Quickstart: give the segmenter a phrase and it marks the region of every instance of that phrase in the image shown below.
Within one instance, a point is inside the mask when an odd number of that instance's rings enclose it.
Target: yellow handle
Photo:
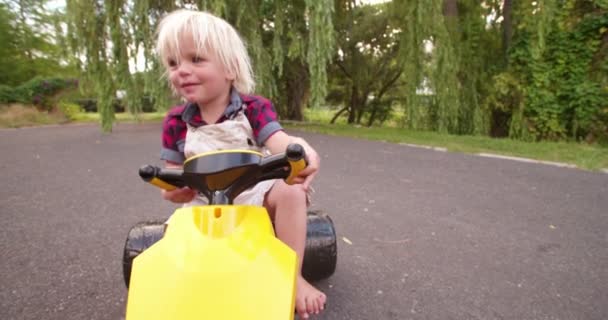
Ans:
[[[158,178],[154,177],[149,181],[148,182],[153,185],[167,191],[172,191],[176,189],[177,189],[177,187],[166,182]]]
[[[299,175],[301,171],[305,169],[307,165],[307,163],[305,159],[299,159],[301,160],[291,161],[293,160],[288,160],[289,163],[291,168],[291,172],[289,176],[287,177],[286,182],[286,183],[290,185],[294,184],[294,179]]]

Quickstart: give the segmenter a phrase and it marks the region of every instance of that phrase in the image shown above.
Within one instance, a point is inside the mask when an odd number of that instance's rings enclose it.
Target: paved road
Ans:
[[[315,207],[328,211],[336,223],[340,240],[338,270],[332,278],[319,284],[329,297],[328,309],[323,319],[608,319],[608,174],[426,150],[390,144],[310,134],[302,134],[317,148],[323,159],[322,172],[316,183]],[[137,168],[144,163],[158,164],[159,126],[154,125],[119,125],[111,135],[102,135],[95,126],[50,127],[33,129],[0,130],[0,169],[3,185],[0,192],[0,319],[122,319],[126,293],[121,276],[121,251],[128,228],[141,219],[166,216],[174,207],[161,201],[158,191],[138,180]]]

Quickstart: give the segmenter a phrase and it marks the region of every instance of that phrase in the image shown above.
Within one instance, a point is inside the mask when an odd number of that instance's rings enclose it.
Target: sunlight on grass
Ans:
[[[154,113],[143,113],[138,115],[137,117],[129,113],[116,113],[115,115],[117,122],[151,122],[160,121],[164,118],[165,114],[164,112],[156,112]],[[96,113],[80,113],[76,115],[75,114],[74,118],[76,122],[100,122],[100,115]]]
[[[447,148],[450,152],[477,153],[490,153],[549,161],[573,164],[581,168],[593,170],[608,168],[608,148],[603,146],[564,142],[539,142],[533,143],[507,139],[501,139],[479,136],[453,135],[424,131],[414,131],[397,127],[396,125],[380,127],[367,127],[347,125],[343,116],[334,126],[328,123],[337,110],[318,108],[320,109],[306,109],[304,114],[306,120],[311,122],[288,122],[284,125],[289,128],[319,133],[398,143],[405,143]]]
[[[68,120],[61,114],[57,114],[39,111],[33,107],[21,105],[22,104],[13,104],[7,105],[0,106],[0,128],[16,128],[30,126],[64,123]]]
[[[338,110],[326,108],[304,109],[305,122],[282,121],[283,125],[288,128],[324,134],[398,143],[404,143],[436,147],[443,147],[452,152],[475,153],[490,153],[572,164],[584,169],[596,170],[608,167],[608,147],[578,143],[558,142],[544,142],[532,143],[506,139],[498,139],[480,136],[463,136],[443,134],[426,131],[416,131],[400,128],[397,124],[400,120],[389,120],[384,127],[370,127],[347,125],[345,117],[340,117],[333,126],[328,123]],[[51,114],[37,111],[33,108],[18,105],[0,107],[0,126],[9,128],[38,125],[68,123],[67,119],[59,114]],[[165,112],[143,113],[136,117],[128,113],[119,113],[115,115],[117,122],[160,122],[164,118]],[[74,116],[74,122],[81,123],[93,122],[99,123],[100,118],[98,113],[79,113]]]

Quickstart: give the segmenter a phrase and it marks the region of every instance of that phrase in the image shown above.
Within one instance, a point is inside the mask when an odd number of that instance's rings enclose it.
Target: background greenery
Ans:
[[[315,120],[363,134],[365,127],[395,128],[394,134],[435,132],[447,136],[506,138],[510,141],[579,143],[604,148],[608,140],[608,1],[604,0],[427,0],[360,1],[346,0],[128,0],[94,1],[2,0],[0,4],[0,95],[0,104],[35,108],[40,112],[63,112],[65,121],[88,119],[82,112],[95,112],[103,130],[110,131],[118,113],[127,112],[129,119],[142,119],[145,112],[162,112],[179,101],[171,95],[153,52],[155,27],[163,15],[177,8],[190,8],[210,11],[224,18],[237,28],[246,42],[254,64],[258,93],[272,99],[283,120]],[[488,139],[488,143],[501,144],[506,140]],[[3,107],[3,112],[19,109]]]

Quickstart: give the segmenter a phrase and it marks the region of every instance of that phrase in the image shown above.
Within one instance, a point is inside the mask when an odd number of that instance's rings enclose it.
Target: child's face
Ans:
[[[178,60],[170,57],[168,63],[169,79],[179,94],[190,102],[195,102],[202,106],[229,94],[233,78],[225,70],[215,54],[210,50],[205,54],[197,53],[196,47],[191,39],[184,39],[188,41],[182,41],[181,52],[181,56]]]

